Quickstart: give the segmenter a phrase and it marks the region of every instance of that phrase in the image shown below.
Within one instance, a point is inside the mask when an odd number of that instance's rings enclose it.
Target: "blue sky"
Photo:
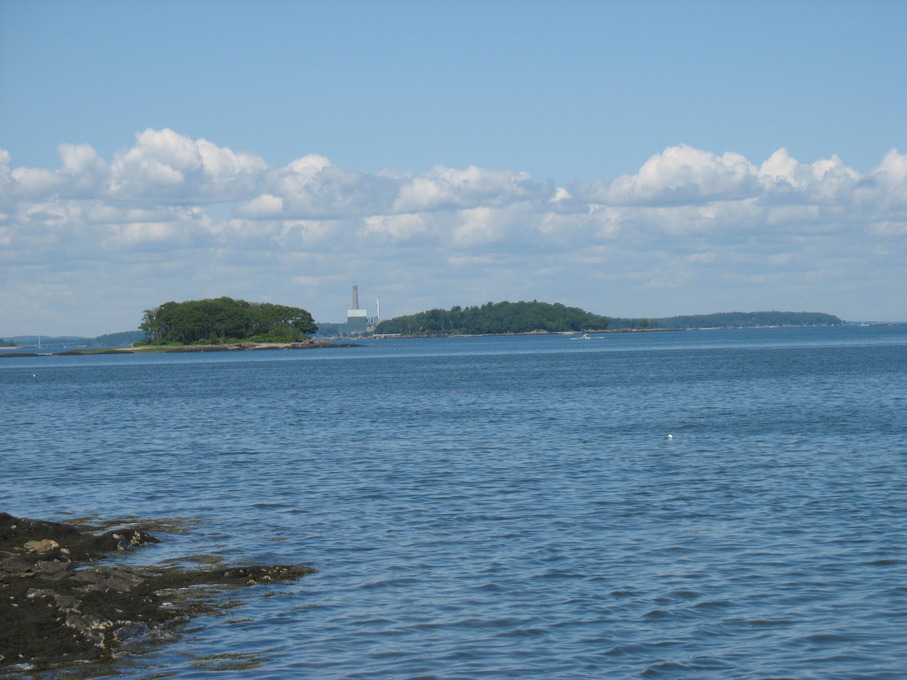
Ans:
[[[4,0],[0,5],[0,336],[30,333],[92,335],[135,328],[143,310],[163,302],[224,295],[304,306],[320,321],[342,321],[354,282],[369,308],[380,294],[383,316],[501,300],[559,301],[605,315],[646,316],[766,309],[824,311],[850,319],[907,319],[903,290],[907,281],[907,46],[907,2],[515,2],[292,1],[72,2]]]

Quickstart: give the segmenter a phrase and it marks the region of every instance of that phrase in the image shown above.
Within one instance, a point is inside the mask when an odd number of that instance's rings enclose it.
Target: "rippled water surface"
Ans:
[[[150,564],[204,552],[235,562],[304,562],[319,570],[296,583],[229,593],[239,605],[224,616],[203,618],[178,641],[137,660],[119,677],[340,678],[903,678],[907,664],[907,326],[603,335],[575,342],[564,336],[369,341],[359,348],[254,353],[22,358],[1,360],[0,511],[54,520],[83,516],[169,518],[190,524],[129,558]]]

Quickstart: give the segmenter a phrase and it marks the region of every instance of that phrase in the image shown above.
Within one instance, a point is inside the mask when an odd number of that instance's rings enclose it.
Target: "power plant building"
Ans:
[[[350,332],[363,332],[367,330],[368,326],[368,321],[367,310],[359,308],[358,286],[354,285],[352,289],[352,308],[347,311],[347,330]]]

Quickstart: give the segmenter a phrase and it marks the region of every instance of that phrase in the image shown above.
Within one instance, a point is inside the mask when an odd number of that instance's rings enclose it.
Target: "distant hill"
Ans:
[[[43,347],[52,348],[73,347],[96,348],[115,348],[131,346],[135,342],[146,337],[143,331],[128,331],[117,333],[107,334],[92,338],[77,336],[41,336],[33,335],[15,336],[11,338],[3,338],[20,347]]]
[[[736,312],[695,315],[686,315],[656,318],[631,318],[609,317],[609,330],[647,329],[666,330],[728,328],[777,327],[808,326],[823,326],[844,325],[844,321],[837,317],[829,314],[813,312],[794,312],[765,311],[761,312]]]
[[[101,335],[94,339],[94,346],[107,348],[128,347],[138,341],[146,338],[146,334],[142,331],[128,331]]]
[[[44,345],[52,346],[63,345],[84,344],[93,341],[93,339],[79,336],[56,336],[23,335],[4,338],[21,347],[26,347]]]
[[[350,325],[346,322],[319,322],[317,324],[318,329],[313,337],[323,337],[321,338],[361,335],[361,329],[357,326],[355,332],[350,330]]]
[[[813,312],[792,312],[765,311],[747,313],[737,312],[679,316],[651,319],[651,327],[667,329],[718,328],[774,327],[795,326],[826,326],[841,325],[845,323],[838,317],[828,314]]]
[[[819,326],[840,325],[844,323],[840,318],[829,314],[810,312],[737,312],[667,317],[653,319],[608,317],[598,315],[558,303],[551,304],[537,301],[512,303],[507,301],[463,308],[456,306],[449,310],[435,309],[382,321],[375,329],[376,334],[429,335],[475,335],[542,332],[578,332],[639,329],[664,330],[703,328],[731,328],[797,326]]]

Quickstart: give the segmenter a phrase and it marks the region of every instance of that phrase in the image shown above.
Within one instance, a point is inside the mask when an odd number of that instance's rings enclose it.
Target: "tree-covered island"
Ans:
[[[139,328],[148,338],[140,344],[161,345],[182,345],[205,344],[214,345],[239,342],[272,343],[302,342],[317,332],[318,328],[309,312],[301,308],[269,303],[252,303],[227,297],[181,302],[171,301],[145,311]]]
[[[640,330],[674,330],[700,328],[730,328],[792,326],[823,326],[844,324],[840,318],[828,314],[809,312],[738,312],[656,318],[630,318],[606,317],[558,303],[506,301],[467,307],[454,306],[449,310],[433,309],[380,322],[373,332],[379,335],[481,335],[504,334],[592,332]]]
[[[734,312],[699,315],[684,315],[646,320],[652,328],[673,329],[691,329],[777,327],[835,326],[845,324],[838,316],[816,312],[796,312],[762,311],[760,312]]]
[[[434,335],[473,335],[545,332],[549,333],[599,331],[608,329],[609,318],[587,312],[577,307],[568,307],[560,303],[530,302],[503,302],[495,303],[489,302],[481,306],[453,307],[449,310],[434,309],[407,316],[403,316],[380,322],[375,329],[375,334]]]

